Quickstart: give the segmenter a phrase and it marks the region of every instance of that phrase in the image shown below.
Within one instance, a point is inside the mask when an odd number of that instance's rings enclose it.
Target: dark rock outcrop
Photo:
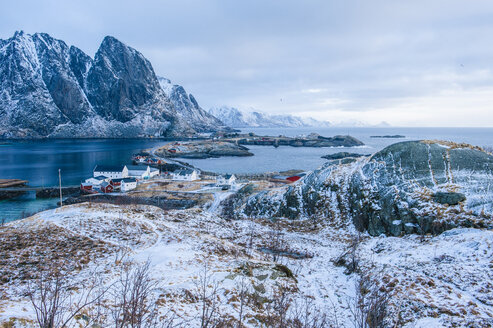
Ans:
[[[336,222],[343,223],[353,222],[358,230],[367,230],[371,235],[387,234],[396,236],[407,233],[438,233],[457,226],[471,227],[493,227],[493,195],[489,187],[493,182],[493,156],[476,147],[448,142],[422,141],[412,141],[394,144],[367,158],[345,165],[341,165],[328,162],[324,166],[305,177],[303,183],[297,186],[290,186],[282,192],[262,192],[252,197],[244,206],[243,211],[245,215],[262,217],[277,216],[284,216],[292,219],[317,216]]]
[[[465,201],[466,200],[466,196],[462,193],[452,192],[438,192],[433,195],[435,201],[441,204],[453,205],[457,205],[461,202]]]
[[[321,158],[332,160],[337,160],[345,158],[357,158],[365,156],[369,156],[367,155],[365,155],[356,153],[342,152],[338,152],[338,153],[321,156]]]
[[[222,125],[218,119],[205,121],[202,116],[203,112],[193,97],[188,99],[194,104],[189,109],[189,115],[184,115],[174,106],[161,87],[150,62],[138,51],[109,36],[103,40],[93,60],[78,48],[68,46],[65,42],[55,39],[45,33],[27,34],[17,31],[12,38],[0,41],[0,138],[50,138],[79,137],[84,138],[111,137],[189,136],[206,131],[213,132],[222,129]]]

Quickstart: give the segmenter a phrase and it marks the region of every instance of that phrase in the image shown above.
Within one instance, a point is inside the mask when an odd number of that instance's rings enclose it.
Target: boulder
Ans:
[[[465,201],[466,200],[466,196],[462,193],[452,192],[436,192],[433,197],[435,201],[441,204],[453,205],[457,205],[461,202]]]

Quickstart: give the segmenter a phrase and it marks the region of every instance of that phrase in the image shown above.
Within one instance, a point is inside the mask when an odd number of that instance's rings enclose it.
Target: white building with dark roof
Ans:
[[[171,175],[172,180],[181,181],[194,181],[199,179],[199,175],[197,170],[189,169],[183,169],[172,172]]]
[[[150,177],[150,173],[151,171],[149,166],[147,165],[129,165],[127,166],[128,172],[128,177],[135,178],[140,180],[145,179],[149,179]]]
[[[159,169],[155,168],[152,168],[151,166],[150,171],[150,177],[158,176],[160,173]]]
[[[123,178],[121,182],[121,191],[124,192],[129,191],[136,188],[137,186],[137,180],[134,178]]]
[[[109,178],[108,178],[105,176],[100,175],[98,176],[92,177],[85,180],[85,184],[86,183],[90,184],[94,186],[100,186],[104,181],[108,182]]]
[[[216,177],[216,184],[219,185],[228,185],[230,186],[235,184],[236,182],[236,178],[234,174],[226,174],[224,175],[220,175]]]
[[[128,177],[128,170],[127,166],[123,165],[115,165],[117,166],[109,165],[96,165],[93,171],[93,176],[95,177],[100,176],[104,176],[111,179],[115,178],[115,179]]]

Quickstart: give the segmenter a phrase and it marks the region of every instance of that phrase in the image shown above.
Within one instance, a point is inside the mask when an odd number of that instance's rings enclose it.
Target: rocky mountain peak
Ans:
[[[184,95],[182,103],[190,102],[190,106],[176,108],[162,88],[151,64],[141,53],[110,36],[105,37],[93,59],[75,46],[68,46],[64,41],[56,39],[45,33],[27,34],[19,30],[9,39],[0,41],[0,138],[79,137],[130,137],[191,135],[197,132],[212,131],[223,128],[222,123],[209,114],[205,121],[203,111],[194,98],[190,98],[183,89],[179,93]]]

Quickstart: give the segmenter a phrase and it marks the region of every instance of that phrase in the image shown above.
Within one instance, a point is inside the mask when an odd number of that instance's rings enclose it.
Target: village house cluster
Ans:
[[[81,188],[84,192],[91,193],[101,193],[126,192],[135,189],[139,183],[160,175],[159,169],[144,165],[96,165],[93,171],[93,176],[81,182]],[[170,179],[174,181],[195,181],[200,180],[200,174],[198,170],[187,168],[181,168],[171,172],[164,172],[162,177]],[[229,174],[224,175],[220,175],[216,177],[216,186],[225,190],[233,187],[236,183],[236,176]]]
[[[87,179],[81,183],[81,189],[87,192],[97,192],[108,193],[116,191],[125,192],[136,188],[139,181],[146,180],[159,175],[159,170],[149,166],[127,165],[119,165],[115,166],[111,165],[96,165],[93,171],[93,177]]]

